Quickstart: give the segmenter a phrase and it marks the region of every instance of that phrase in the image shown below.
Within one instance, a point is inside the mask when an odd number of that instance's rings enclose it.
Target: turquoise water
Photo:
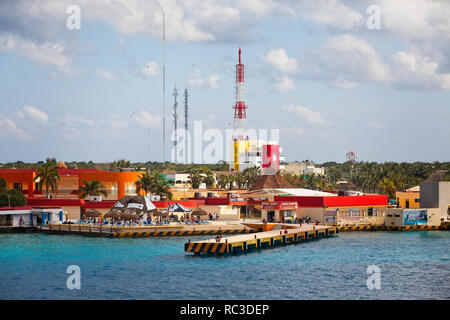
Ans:
[[[357,232],[340,233],[337,237],[322,239],[305,243],[252,252],[240,255],[199,257],[184,253],[183,248],[187,238],[176,237],[172,238],[111,239],[37,234],[0,234],[0,299],[7,299],[450,299],[450,232],[440,231],[424,232]],[[81,290],[66,289],[66,268],[70,265],[78,265],[81,269]],[[381,290],[369,290],[366,285],[368,265],[377,265],[381,270]]]

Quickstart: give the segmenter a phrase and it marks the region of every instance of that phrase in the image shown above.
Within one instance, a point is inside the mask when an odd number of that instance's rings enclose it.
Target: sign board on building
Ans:
[[[335,224],[337,220],[337,211],[336,209],[334,210],[325,210],[324,213],[324,222],[330,224]]]
[[[261,207],[261,209],[266,210],[297,210],[298,207],[297,202],[262,202]]]
[[[406,225],[412,225],[422,223],[427,224],[428,220],[427,210],[409,210],[405,209],[403,213],[404,223]]]

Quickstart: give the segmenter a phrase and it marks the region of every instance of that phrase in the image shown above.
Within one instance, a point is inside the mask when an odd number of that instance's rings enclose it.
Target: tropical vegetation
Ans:
[[[9,189],[8,190],[6,181],[4,178],[0,178],[0,207],[10,206],[12,207],[25,206],[26,202],[26,198],[25,197],[20,191],[13,189]]]
[[[35,178],[35,181],[38,181],[39,190],[42,192],[43,185],[45,188],[46,196],[48,199],[49,187],[54,194],[57,190],[57,182],[60,178],[59,172],[56,168],[57,163],[55,158],[47,158],[45,163],[37,169],[38,173]]]
[[[84,199],[85,197],[90,196],[98,196],[103,195],[106,197],[108,196],[108,192],[106,191],[104,186],[100,181],[93,179],[90,181],[83,180],[82,182],[82,186],[80,186],[77,193]]]
[[[433,173],[438,170],[447,170],[448,173],[444,180],[450,181],[450,162],[441,162],[426,163],[422,162],[408,163],[404,163],[388,162],[384,163],[368,162],[358,162],[351,166],[349,162],[344,163],[328,162],[317,165],[325,168],[325,175],[309,174],[297,175],[290,173],[284,173],[283,176],[291,185],[298,187],[329,191],[338,190],[344,186],[364,192],[388,194],[390,198],[395,198],[395,192],[419,185],[423,181]]]
[[[136,182],[138,192],[142,190],[145,194],[150,193],[154,195],[158,195],[167,199],[171,200],[173,195],[170,191],[170,186],[168,182],[164,177],[159,174],[159,172],[148,169],[147,168],[146,172],[141,175]]]

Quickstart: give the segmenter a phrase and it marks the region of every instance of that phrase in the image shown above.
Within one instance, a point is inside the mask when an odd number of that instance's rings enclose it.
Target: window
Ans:
[[[420,203],[420,198],[417,198],[415,199],[414,200],[415,203]]]
[[[22,183],[14,183],[14,186],[13,187],[15,190],[22,191]]]
[[[374,216],[373,213],[374,209],[373,211],[374,208],[373,207],[369,207],[368,210],[368,216],[370,217]]]

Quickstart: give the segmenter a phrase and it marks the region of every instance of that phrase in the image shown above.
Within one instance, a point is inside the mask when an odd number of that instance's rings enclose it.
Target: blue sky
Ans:
[[[162,50],[161,33],[162,7],[166,12],[166,123],[168,137],[172,129],[172,91],[175,85],[181,90],[188,89],[190,96],[190,127],[193,120],[203,120],[205,127],[225,130],[233,122],[234,82],[238,47],[242,48],[246,69],[245,100],[249,107],[247,115],[249,128],[280,128],[280,141],[286,160],[345,161],[345,152],[355,150],[362,161],[450,161],[450,57],[450,5],[448,1],[398,0],[364,0],[272,1],[268,0],[192,1],[96,1],[78,0],[5,1],[0,4],[0,141],[0,162],[17,161],[38,161],[50,156],[61,160],[110,161],[125,158],[134,161],[162,161]],[[69,30],[66,26],[67,6],[77,4],[81,11],[81,29]],[[374,5],[380,9],[380,29],[370,30],[367,26],[367,7]],[[180,127],[184,125],[181,96],[179,100]],[[166,159],[168,159],[171,146],[168,141]]]

